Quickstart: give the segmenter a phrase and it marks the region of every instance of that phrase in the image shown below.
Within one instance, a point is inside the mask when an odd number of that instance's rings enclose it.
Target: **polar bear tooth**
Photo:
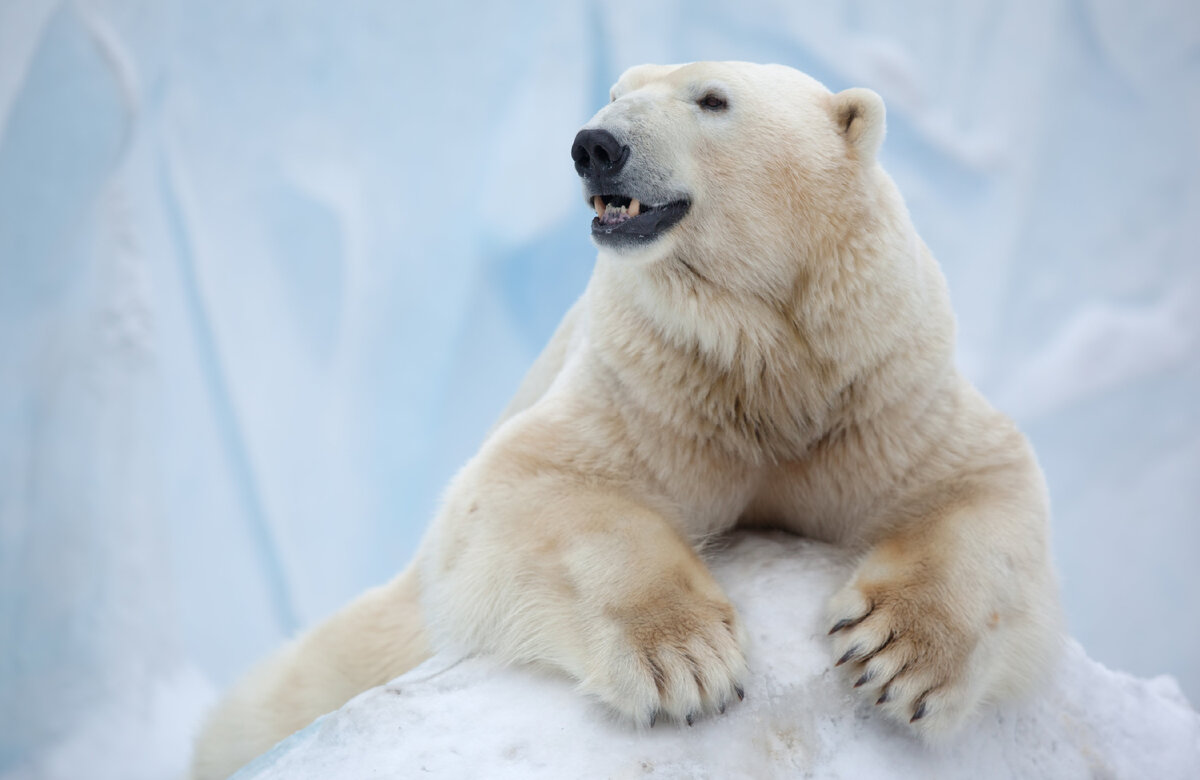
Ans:
[[[598,218],[602,218],[605,210],[602,196],[596,195],[593,199],[593,205]]]
[[[640,202],[636,199],[631,199],[631,202],[628,208],[628,212],[631,217],[635,217],[639,215],[640,211]]]

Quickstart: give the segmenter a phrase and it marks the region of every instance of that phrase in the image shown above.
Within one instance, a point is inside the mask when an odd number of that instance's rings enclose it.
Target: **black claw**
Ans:
[[[853,624],[855,620],[848,618],[839,621],[829,630],[828,634],[831,635]]]
[[[872,614],[875,608],[873,600],[869,605],[868,609],[862,616],[855,618],[846,618],[839,621],[827,632],[831,635],[845,628],[853,626],[863,621]]]
[[[735,691],[739,701],[743,701],[745,697],[744,689],[740,686],[735,686]]]
[[[853,658],[858,653],[860,646],[856,644],[853,646],[836,662],[835,666],[840,666]]]
[[[693,724],[694,720],[694,713],[689,712],[685,718],[687,724],[690,728]]]
[[[656,710],[651,713],[649,721],[649,728],[653,728],[656,722],[658,713]]]
[[[874,676],[873,672],[869,671],[864,672],[860,678],[856,682],[853,687],[858,688],[862,686],[871,680]]]
[[[926,702],[922,701],[917,707],[915,712],[910,721],[912,723],[923,718],[927,713]]]
[[[724,714],[726,710],[726,702],[722,701],[719,705],[718,710],[719,714]]]
[[[887,690],[885,690],[875,703],[877,705],[881,705],[890,700],[890,692]]]

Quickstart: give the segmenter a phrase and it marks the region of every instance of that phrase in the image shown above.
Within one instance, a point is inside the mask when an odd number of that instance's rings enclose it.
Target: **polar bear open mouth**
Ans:
[[[590,201],[597,215],[592,221],[592,234],[599,242],[622,242],[630,240],[643,241],[655,238],[680,221],[690,208],[690,201],[678,200],[655,206],[644,203],[627,195],[594,195]]]

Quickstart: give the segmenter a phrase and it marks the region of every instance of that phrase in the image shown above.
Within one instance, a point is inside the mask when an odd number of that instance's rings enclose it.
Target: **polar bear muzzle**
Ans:
[[[611,132],[598,128],[586,128],[578,133],[571,149],[576,170],[584,183],[585,197],[597,213],[591,224],[593,239],[602,246],[619,248],[645,244],[656,239],[683,218],[690,207],[690,201],[685,198],[656,203],[647,202],[645,193],[639,193],[633,182],[637,180],[636,164],[629,166],[631,151],[629,146],[621,143]]]

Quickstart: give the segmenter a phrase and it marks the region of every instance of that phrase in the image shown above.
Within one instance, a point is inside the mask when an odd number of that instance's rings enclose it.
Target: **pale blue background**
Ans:
[[[163,777],[181,768],[198,713],[249,663],[406,563],[448,477],[469,455],[590,273],[589,219],[568,156],[571,138],[629,64],[731,58],[790,63],[837,89],[859,84],[880,91],[890,108],[883,160],[906,194],[919,230],[945,267],[960,320],[960,359],[968,374],[1033,437],[1053,490],[1055,542],[1071,629],[1096,659],[1143,676],[1169,672],[1200,700],[1200,403],[1200,12],[1194,2],[809,2],[475,3],[0,0],[0,778]]]

